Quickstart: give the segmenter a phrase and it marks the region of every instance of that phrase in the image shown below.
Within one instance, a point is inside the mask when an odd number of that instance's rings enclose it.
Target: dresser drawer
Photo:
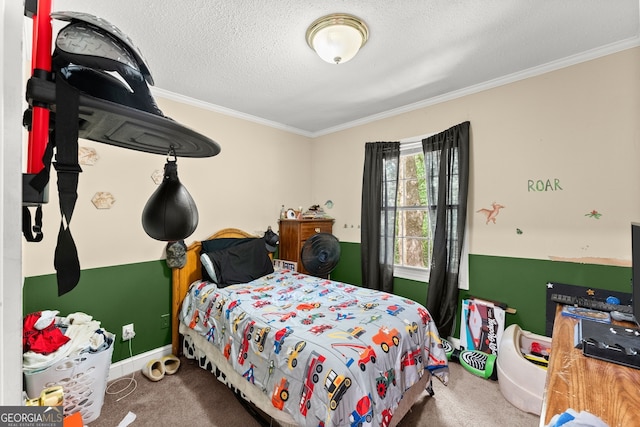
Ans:
[[[316,234],[321,233],[332,233],[332,221],[328,221],[324,222],[304,223],[300,224],[300,240],[303,241]]]

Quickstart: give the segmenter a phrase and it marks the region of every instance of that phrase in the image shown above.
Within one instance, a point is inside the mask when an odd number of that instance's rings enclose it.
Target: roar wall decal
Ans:
[[[485,215],[486,217],[486,225],[490,222],[496,223],[496,217],[501,209],[505,208],[506,207],[502,205],[495,202],[493,203],[492,204],[492,208],[489,209],[485,208],[478,210],[477,213],[481,213]]]
[[[549,179],[543,180],[528,180],[528,192],[534,192],[555,191],[560,191],[564,189],[560,185],[559,179],[555,178],[553,180]]]

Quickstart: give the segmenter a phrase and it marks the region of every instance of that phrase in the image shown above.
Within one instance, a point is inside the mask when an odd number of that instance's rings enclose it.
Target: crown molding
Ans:
[[[213,104],[202,101],[155,87],[151,88],[153,94],[172,100],[230,116],[310,138],[314,138],[360,126],[379,120],[388,118],[463,97],[508,84],[547,73],[640,46],[640,34],[638,36],[554,61],[468,87],[380,113],[369,116],[318,131],[310,132]]]

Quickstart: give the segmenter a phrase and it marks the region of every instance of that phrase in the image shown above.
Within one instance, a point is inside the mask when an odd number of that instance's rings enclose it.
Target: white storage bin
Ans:
[[[62,360],[46,369],[32,373],[24,372],[26,394],[32,399],[38,397],[43,389],[54,386],[62,386],[64,395],[64,416],[80,412],[85,424],[95,420],[99,417],[103,403],[115,339],[115,335],[105,331],[105,336],[111,339],[111,344],[107,349],[94,353],[85,352],[74,357],[68,357]]]
[[[547,370],[543,367],[535,364],[523,357],[523,352],[527,352],[533,342],[537,342],[546,348],[551,348],[551,338],[535,334],[522,330],[518,325],[512,324],[504,331],[498,353],[497,364],[499,388],[504,397],[512,404],[523,411],[538,415],[541,413],[545,381]]]

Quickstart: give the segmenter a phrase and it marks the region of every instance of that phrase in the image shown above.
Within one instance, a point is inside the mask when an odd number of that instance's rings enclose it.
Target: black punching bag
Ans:
[[[177,162],[168,160],[165,165],[163,181],[146,203],[142,215],[142,224],[145,231],[150,237],[157,240],[170,242],[185,239],[194,232],[198,224],[198,215],[197,208],[193,199],[185,187],[180,183],[177,173]]]

